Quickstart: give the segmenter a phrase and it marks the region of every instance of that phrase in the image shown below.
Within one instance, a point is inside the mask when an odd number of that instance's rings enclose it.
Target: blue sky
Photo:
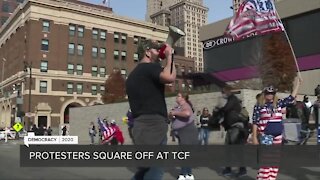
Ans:
[[[132,18],[140,20],[145,20],[146,6],[146,0],[108,0],[110,1],[110,5],[113,10],[115,14]],[[232,0],[204,0],[204,5],[209,8],[208,17],[208,23],[216,22],[217,21],[225,18],[230,17],[233,15],[233,10],[229,8],[232,6]],[[83,1],[95,4],[99,4],[101,5],[103,0],[81,0]]]

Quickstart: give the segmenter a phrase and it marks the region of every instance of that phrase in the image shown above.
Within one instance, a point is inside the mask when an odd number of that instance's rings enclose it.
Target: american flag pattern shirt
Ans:
[[[265,105],[264,106],[260,106],[256,104],[254,107],[253,114],[253,124],[256,124],[258,128],[258,134],[262,134],[265,133],[265,132],[268,122],[275,123],[282,123],[282,111],[281,113],[282,108],[286,107],[291,104],[293,103],[294,97],[290,95],[291,96],[281,99],[278,100],[276,107],[273,107],[273,103],[265,103]],[[282,135],[279,135],[274,137],[274,144],[280,144],[282,141]]]

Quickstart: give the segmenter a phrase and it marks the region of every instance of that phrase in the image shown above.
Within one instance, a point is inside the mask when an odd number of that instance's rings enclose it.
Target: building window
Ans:
[[[144,37],[140,37],[140,43],[144,43],[146,40],[146,38]]]
[[[122,34],[121,36],[121,40],[122,44],[126,44],[127,36],[127,34]]]
[[[106,31],[102,30],[100,32],[100,39],[102,40],[106,40]]]
[[[138,53],[134,53],[134,61],[137,62],[139,61],[139,58]]]
[[[76,69],[77,76],[78,75],[82,75],[83,73],[83,65],[79,64],[77,64]]]
[[[127,75],[126,69],[121,69],[121,74],[124,79],[126,79],[126,73]]]
[[[106,56],[106,49],[104,48],[100,48],[100,56],[101,58],[105,58]]]
[[[97,95],[97,85],[92,85],[91,87],[91,91],[92,95]]]
[[[48,51],[49,49],[49,40],[45,39],[42,39],[41,50]]]
[[[40,81],[40,93],[47,93],[47,81]]]
[[[75,49],[75,45],[73,43],[69,43],[68,48],[68,54],[73,55],[75,50],[74,47]]]
[[[43,28],[42,30],[45,32],[49,32],[50,30],[50,22],[46,20],[43,20],[42,24]]]
[[[79,56],[83,56],[83,54],[84,46],[82,44],[78,44],[77,47],[77,53]]]
[[[99,70],[100,77],[105,77],[106,75],[106,71],[105,67],[100,67]]]
[[[71,36],[75,36],[75,32],[76,26],[71,24],[69,26],[69,35]]]
[[[1,16],[1,24],[0,25],[4,25],[8,18],[8,17],[3,16],[2,18]]]
[[[83,84],[82,83],[78,83],[77,86],[77,94],[82,94],[83,92]]]
[[[68,64],[67,69],[67,73],[70,74],[74,74],[74,65],[72,64]]]
[[[96,58],[98,55],[98,48],[96,47],[92,47],[92,57]]]
[[[126,60],[126,51],[122,51],[121,54],[121,58],[122,60]]]
[[[119,43],[119,33],[115,32],[114,35],[114,41],[115,43]]]
[[[134,44],[137,45],[139,41],[139,38],[136,36],[134,36]]]
[[[119,59],[119,51],[118,50],[114,50],[114,59],[117,60]]]
[[[98,39],[98,29],[93,29],[92,32],[92,38],[94,39]]]
[[[105,90],[105,86],[104,85],[100,85],[100,94],[104,94]]]
[[[73,83],[69,82],[67,84],[67,94],[73,94]]]
[[[48,68],[48,62],[46,61],[41,61],[40,68],[40,72],[47,72]]]
[[[78,26],[78,37],[82,37],[80,38],[84,37],[84,27],[82,26]]]
[[[2,7],[2,12],[4,12],[9,13],[10,10],[9,5],[7,2],[3,2]]]
[[[92,69],[92,75],[93,77],[97,77],[98,70],[97,66],[93,66]]]

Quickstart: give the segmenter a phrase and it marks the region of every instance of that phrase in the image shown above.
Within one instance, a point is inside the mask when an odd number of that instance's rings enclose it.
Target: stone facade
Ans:
[[[106,118],[110,121],[111,119],[115,119],[117,123],[123,131],[125,137],[126,143],[130,145],[131,141],[127,132],[127,125],[122,122],[122,118],[126,115],[129,105],[126,101],[122,103],[110,104],[93,106],[89,107],[70,108],[70,127],[69,131],[70,135],[74,135],[79,136],[79,142],[85,144],[89,143],[88,128],[91,121],[97,124],[97,117]],[[216,105],[221,106],[224,104],[224,100],[220,97],[221,93],[219,92],[212,92],[214,93],[209,93],[190,95],[189,99],[193,103],[195,111],[200,110],[204,107],[207,107],[212,110]],[[254,90],[242,89],[240,93],[236,95],[243,101],[243,105],[246,107],[249,112],[251,120],[252,110],[254,105],[256,101],[255,98],[256,94],[261,91]],[[210,143],[223,143],[223,132],[212,132],[210,138]],[[175,97],[170,97],[166,99],[168,111],[175,105]],[[278,97],[282,98],[288,95],[283,93],[278,93]],[[312,96],[308,96],[312,103],[317,99]],[[304,96],[299,95],[297,100],[302,100]]]

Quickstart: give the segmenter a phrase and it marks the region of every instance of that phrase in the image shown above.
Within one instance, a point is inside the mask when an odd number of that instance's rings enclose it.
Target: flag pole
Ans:
[[[293,49],[290,39],[285,28],[280,16],[279,15],[277,11],[278,10],[275,10],[277,17],[283,26],[284,32],[291,50],[295,63],[298,73],[298,77],[301,79],[302,79],[301,74],[297,61],[294,50]]]

